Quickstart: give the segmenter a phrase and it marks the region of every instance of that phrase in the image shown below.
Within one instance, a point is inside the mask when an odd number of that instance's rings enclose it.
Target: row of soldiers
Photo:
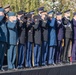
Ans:
[[[7,56],[8,70],[11,70],[16,68],[19,69],[26,67],[28,68],[42,66],[49,65],[53,65],[65,63],[71,63],[76,61],[76,49],[75,51],[76,45],[76,13],[73,14],[73,18],[74,19],[70,20],[70,10],[65,11],[64,13],[64,17],[62,17],[62,13],[61,12],[57,12],[56,15],[56,19],[54,16],[54,11],[50,11],[48,12],[44,10],[44,7],[42,7],[38,8],[38,15],[34,15],[34,11],[30,12],[27,13],[21,10],[22,11],[17,12],[17,15],[13,12],[10,10],[10,6],[8,5],[4,7],[5,8],[0,7],[0,70],[4,71],[3,70],[2,65],[3,65],[4,55],[5,51],[7,51]],[[17,65],[15,64],[15,60],[17,61]],[[17,56],[17,60],[16,58]]]

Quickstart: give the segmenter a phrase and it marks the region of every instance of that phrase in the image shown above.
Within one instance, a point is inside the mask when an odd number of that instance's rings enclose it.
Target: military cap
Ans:
[[[9,12],[8,14],[7,12],[8,17],[17,15],[13,12]]]
[[[57,12],[56,15],[62,15],[62,13],[61,12]]]
[[[16,13],[19,15],[21,15],[25,13],[23,12],[25,11],[21,10]]]
[[[8,4],[4,6],[4,9],[9,8],[11,6]]]
[[[47,13],[49,14],[53,14],[55,12],[52,10]]]
[[[44,7],[40,7],[39,9],[38,7],[38,11],[43,11],[44,9]]]
[[[65,11],[63,12],[66,13],[70,12],[70,9],[69,9]]]
[[[34,10],[28,13],[33,14],[35,13]]]

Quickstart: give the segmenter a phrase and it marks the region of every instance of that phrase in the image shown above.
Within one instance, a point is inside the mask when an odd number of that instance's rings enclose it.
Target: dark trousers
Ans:
[[[37,44],[35,44],[34,49],[34,66],[39,66],[40,60],[40,58],[41,54],[40,56],[41,52],[41,46]]]
[[[63,56],[63,61],[67,62],[68,60],[68,53],[70,42],[70,38],[65,38],[65,43]]]
[[[61,62],[62,50],[62,41],[60,40],[58,40],[58,42],[56,54],[56,63]]]
[[[9,48],[7,54],[8,65],[8,69],[14,69],[15,68],[15,64],[16,54],[16,45],[9,45]]]
[[[72,62],[75,62],[76,60],[76,40],[74,40],[72,52]]]
[[[31,67],[32,65],[32,47],[33,43],[29,42],[27,42],[26,53],[25,59],[26,57],[25,63],[26,68],[27,67]]]
[[[42,63],[41,61],[42,65],[46,65],[47,54],[48,50],[48,43],[47,42],[43,42],[42,45],[41,56],[42,60],[41,58]]]
[[[0,42],[0,69],[1,71],[4,59],[4,55],[6,48],[6,43],[4,42]]]
[[[54,64],[54,60],[55,50],[55,46],[49,46],[48,57],[48,65],[53,64]]]
[[[24,67],[23,64],[24,64],[25,52],[26,48],[25,45],[21,44],[19,44],[18,47],[18,68],[20,68]]]

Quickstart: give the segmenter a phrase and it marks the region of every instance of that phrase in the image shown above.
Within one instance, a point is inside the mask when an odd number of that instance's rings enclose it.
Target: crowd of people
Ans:
[[[54,66],[58,64],[64,64],[68,63],[71,64],[75,62],[76,62],[76,12],[73,13],[73,17],[71,21],[70,16],[70,10],[68,10],[64,11],[64,15],[60,12],[59,11],[55,12],[52,10],[48,12],[44,10],[44,7],[41,7],[37,9],[38,13],[38,15],[36,15],[35,16],[34,11],[28,12],[27,13],[22,10],[18,11],[15,15],[15,13],[11,11],[10,5],[8,5],[3,8],[4,7],[0,7],[0,70],[3,71],[2,65],[3,67],[4,56],[6,52],[7,54],[7,60],[8,70],[12,70],[16,68],[16,69],[27,68],[37,67],[41,66],[52,65]],[[17,64],[14,62],[17,61]],[[53,15],[56,14],[56,16]]]

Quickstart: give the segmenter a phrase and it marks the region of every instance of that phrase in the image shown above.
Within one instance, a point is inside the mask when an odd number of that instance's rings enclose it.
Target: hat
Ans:
[[[4,9],[9,8],[11,6],[8,4],[4,6]]]
[[[65,11],[63,12],[65,13],[70,12],[70,9],[69,9]]]
[[[57,12],[56,15],[62,15],[62,13],[61,12]]]
[[[34,10],[28,13],[33,14],[35,13]]]
[[[24,14],[24,11],[22,10],[20,11],[18,11],[17,14],[20,15]]]
[[[38,11],[43,11],[44,9],[44,7],[40,7],[39,9],[38,7]]]
[[[0,8],[0,12],[4,12],[6,11],[2,8]]]
[[[15,13],[14,12],[10,12],[6,14],[10,17],[11,16],[15,16]]]
[[[76,16],[76,12],[74,12],[73,15]]]
[[[52,10],[47,13],[49,14],[53,14],[55,12]]]

